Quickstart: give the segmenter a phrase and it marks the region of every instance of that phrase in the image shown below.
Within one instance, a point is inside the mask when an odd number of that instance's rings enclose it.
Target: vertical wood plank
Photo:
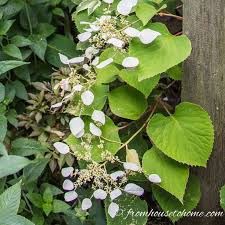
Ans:
[[[202,193],[202,198],[197,210],[206,212],[211,211],[222,211],[219,206],[219,191],[221,186],[225,184],[225,0],[183,0],[184,4],[184,32],[188,35],[192,42],[193,50],[191,57],[187,61],[184,66],[183,90],[182,95],[183,101],[190,101],[199,104],[208,111],[214,123],[216,133],[215,134],[215,142],[213,154],[210,159],[206,169],[195,169],[195,173],[200,177]],[[225,218],[220,218],[212,217],[210,218],[189,218],[181,220],[179,224],[186,225],[221,225],[225,224]]]

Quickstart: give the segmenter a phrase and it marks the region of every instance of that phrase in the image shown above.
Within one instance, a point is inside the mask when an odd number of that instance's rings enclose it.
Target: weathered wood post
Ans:
[[[196,169],[195,171],[201,179],[202,197],[197,210],[206,212],[211,211],[222,211],[219,207],[219,191],[221,186],[225,184],[225,0],[183,0],[184,6],[184,32],[188,35],[192,42],[193,50],[191,57],[187,61],[184,66],[183,90],[182,94],[183,100],[193,102],[199,104],[209,112],[214,123],[216,133],[215,134],[215,140],[214,151],[208,164],[207,169]],[[225,224],[225,218],[220,218],[212,217],[210,218],[191,218],[185,219],[179,223],[184,225],[221,225]]]

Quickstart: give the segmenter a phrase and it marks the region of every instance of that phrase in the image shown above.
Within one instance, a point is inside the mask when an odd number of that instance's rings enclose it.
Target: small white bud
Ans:
[[[148,178],[150,182],[157,184],[161,183],[162,181],[159,175],[155,174],[151,174],[151,176],[150,174]]]
[[[83,101],[84,105],[88,106],[92,104],[94,100],[94,94],[89,90],[84,92],[81,94],[82,103]]]
[[[70,150],[69,146],[64,143],[60,142],[57,142],[53,144],[54,148],[60,153],[64,155],[70,152]]]

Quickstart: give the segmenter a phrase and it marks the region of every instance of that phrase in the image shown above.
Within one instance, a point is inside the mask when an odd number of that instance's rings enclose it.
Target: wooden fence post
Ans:
[[[206,212],[211,211],[221,211],[219,204],[219,191],[221,186],[225,184],[225,0],[183,0],[184,6],[184,32],[188,35],[192,42],[193,50],[191,57],[187,61],[184,66],[183,90],[182,95],[183,101],[190,101],[199,104],[208,111],[214,123],[216,133],[215,134],[215,140],[214,151],[208,163],[207,169],[197,169],[193,171],[200,177],[201,182],[202,198],[197,210]],[[211,218],[189,218],[181,220],[178,224],[187,225],[221,225],[225,224],[225,219],[213,217]]]

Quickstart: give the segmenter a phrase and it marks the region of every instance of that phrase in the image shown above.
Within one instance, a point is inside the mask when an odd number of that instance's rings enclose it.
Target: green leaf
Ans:
[[[21,59],[22,61],[22,55],[19,48],[15,45],[13,44],[9,44],[7,45],[2,47],[4,53],[15,58]]]
[[[106,117],[106,123],[101,128],[102,132],[102,136],[107,139],[112,140],[110,141],[105,141],[103,150],[99,147],[98,147],[100,143],[99,138],[94,138],[91,142],[92,149],[91,151],[92,159],[95,161],[100,162],[102,161],[101,154],[102,153],[106,150],[112,153],[112,154],[116,154],[120,146],[120,139],[118,133],[118,129],[110,118]],[[83,155],[87,154],[87,150],[84,149],[81,144],[82,140],[77,138],[72,135],[70,135],[65,141],[71,148],[75,153],[76,154],[80,153],[79,154]],[[85,127],[85,133],[89,133],[89,126],[90,120],[87,119],[85,122],[86,126]]]
[[[161,177],[162,181],[159,185],[162,188],[177,198],[181,202],[183,202],[183,198],[185,193],[187,182],[188,182],[189,172],[188,166],[179,163],[169,158],[162,153],[154,147],[152,149],[146,152],[143,158],[142,165],[142,166],[147,177],[151,174],[157,174]]]
[[[156,8],[154,6],[144,2],[142,2],[138,4],[136,8],[136,13],[137,17],[141,20],[144,26],[150,21],[150,20],[157,12]]]
[[[35,193],[29,193],[26,195],[29,200],[32,204],[38,208],[42,208],[43,201],[42,198],[41,194]]]
[[[222,188],[220,192],[220,203],[221,207],[225,210],[225,186],[223,187]]]
[[[187,213],[188,212],[192,211],[197,205],[200,200],[201,194],[200,187],[200,183],[197,177],[193,176],[191,176],[188,182],[186,193],[185,192],[184,200],[183,204],[177,199],[164,190],[157,186],[154,186],[152,190],[153,190],[153,194],[155,198],[164,212],[172,213],[173,216],[173,212],[177,211],[178,212],[182,212],[184,209]],[[181,218],[183,216],[174,216],[169,218],[174,222],[175,222]]]
[[[48,37],[54,33],[56,29],[53,25],[46,23],[40,23],[37,29],[37,33],[43,37],[47,38]]]
[[[147,221],[147,217],[148,207],[146,202],[138,197],[132,195],[124,194],[123,195],[116,199],[114,202],[119,205],[120,209],[120,210],[116,217],[115,218],[111,218],[108,213],[108,207],[111,202],[108,198],[105,202],[105,207],[107,219],[107,225],[128,225],[135,224],[142,225],[146,225]],[[138,212],[142,212],[143,216],[136,217],[136,216]]]
[[[2,11],[5,19],[10,18],[11,18],[17,14],[17,13],[21,11],[21,10],[24,6],[24,0],[9,0],[6,5],[5,5],[1,7],[0,6],[0,11]]]
[[[188,38],[184,35],[180,36],[165,35],[161,35],[152,43],[148,45],[144,45],[137,39],[132,39],[129,50],[129,54],[133,56],[139,58],[140,64],[137,69],[138,75],[138,80],[143,80],[157,75],[166,71],[170,68],[182,62],[190,55],[191,51],[191,44]]]
[[[51,189],[48,187],[47,187],[44,192],[43,194],[43,198],[44,202],[48,203],[52,203],[53,201],[53,195]]]
[[[4,20],[6,21],[3,20],[1,21],[0,22],[0,36],[5,35],[6,35],[8,31],[11,27],[15,20]]]
[[[1,0],[0,3],[0,5],[2,5],[6,4],[8,0]]]
[[[28,95],[25,87],[23,83],[17,80],[16,80],[12,83],[14,88],[15,88],[16,94],[17,97],[24,100],[28,100]]]
[[[50,203],[44,203],[42,206],[42,208],[46,215],[47,216],[51,213],[53,209],[53,205]]]
[[[151,78],[146,79],[142,81],[138,81],[138,74],[136,70],[125,70],[125,69],[120,71],[119,75],[126,83],[135,88],[144,94],[146,98],[149,96],[152,91],[157,85],[159,81],[160,77],[160,75],[155,76]]]
[[[94,84],[90,89],[93,93],[95,97],[94,101],[91,106],[84,106],[84,109],[82,110],[81,115],[92,115],[93,111],[93,109],[98,110],[102,110],[106,102],[109,89],[109,86],[107,85],[98,84]],[[74,97],[73,101],[71,101],[70,105],[67,107],[66,112],[76,116],[79,116],[80,114],[80,108],[79,103],[81,99],[80,96],[80,94],[79,94]]]
[[[1,218],[1,225],[36,225],[30,221],[24,217],[23,217],[19,215],[9,216],[5,215],[4,218]]]
[[[12,155],[8,155],[10,156],[4,156],[0,157],[0,178],[16,173],[22,169],[26,166],[30,164],[33,161],[31,161],[26,158],[18,156]]]
[[[69,209],[70,209],[70,205],[69,205],[66,203],[60,200],[55,200],[57,199],[53,200],[53,213],[62,213]]]
[[[17,128],[18,124],[17,115],[17,113],[15,109],[9,109],[9,110],[6,114],[7,119],[10,124]]]
[[[40,177],[47,165],[49,161],[49,159],[43,158],[37,158],[34,163],[31,164],[24,168],[23,175],[23,179],[24,183],[28,184],[29,183],[36,181]]]
[[[31,82],[30,72],[28,66],[26,65],[19,67],[14,70],[15,73],[17,77],[21,79],[22,80],[23,80],[29,83]]]
[[[182,80],[182,73],[183,75],[182,67],[181,65],[177,65],[173,67],[168,70],[167,70],[166,74],[167,72],[168,76],[174,80]]]
[[[0,142],[3,142],[5,138],[7,131],[7,120],[5,116],[1,115],[0,116]]]
[[[0,143],[0,155],[7,156],[8,156],[8,153],[6,148],[4,144],[2,143]]]
[[[30,34],[29,39],[32,43],[32,45],[30,45],[30,47],[37,56],[44,61],[45,59],[45,54],[47,47],[47,42],[46,38],[40,35],[31,35]]]
[[[39,142],[33,139],[23,138],[18,138],[12,142],[12,150],[13,154],[21,156],[29,156],[35,154],[44,154],[44,153],[49,150],[45,147]]]
[[[57,54],[61,53],[65,55],[70,58],[72,58],[78,56],[79,52],[76,50],[76,46],[74,42],[70,39],[65,36],[60,35],[56,35],[51,39],[49,40],[48,44],[48,48],[46,54],[46,58],[48,62],[56,67],[58,67],[62,66],[62,63],[60,62],[59,55]]]
[[[188,102],[184,102],[177,106],[174,114],[170,116],[166,117],[161,114],[157,114],[153,116],[148,125],[147,130],[149,136],[158,149],[159,149],[165,154],[179,162],[194,166],[206,166],[209,157],[212,151],[214,136],[213,126],[208,114],[199,106]]]
[[[5,191],[0,195],[0,209],[3,210],[5,209],[6,210],[10,211],[10,214],[15,215],[17,214],[19,208],[21,195],[21,182],[18,183],[12,186]],[[1,157],[0,159],[1,161]],[[11,165],[10,163],[9,165]],[[1,164],[0,166],[1,168]],[[1,221],[2,223],[2,220]]]
[[[32,43],[31,41],[23,36],[19,35],[15,35],[17,36],[13,36],[11,40],[12,41],[10,42],[18,47],[23,47],[31,45]]]
[[[27,64],[30,64],[27,62],[25,62],[13,60],[8,60],[6,61],[1,61],[0,66],[0,75],[8,71],[20,66]]]
[[[147,102],[143,94],[138,91],[130,86],[126,85],[127,86],[122,86],[118,88],[117,88],[110,92],[108,97],[109,99],[109,105],[112,112],[116,115],[120,117],[129,119],[134,120],[135,120],[139,119],[142,114],[144,113],[147,108]]]
[[[0,102],[2,102],[5,98],[5,87],[1,82],[0,84]]]

